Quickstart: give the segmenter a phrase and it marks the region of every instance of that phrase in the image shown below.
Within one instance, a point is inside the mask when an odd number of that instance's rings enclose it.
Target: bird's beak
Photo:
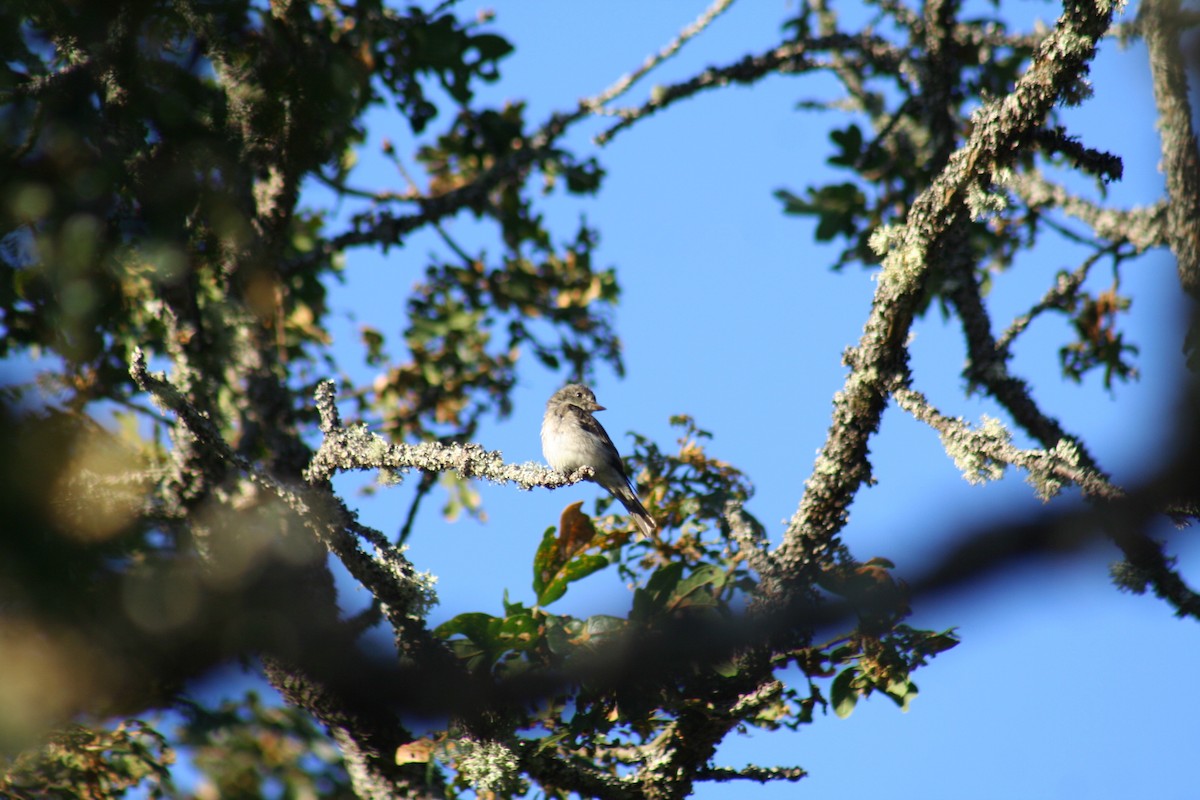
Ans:
[[[601,411],[606,410],[606,407],[602,406],[597,403],[593,403],[592,407],[590,410],[594,412],[597,411]]]

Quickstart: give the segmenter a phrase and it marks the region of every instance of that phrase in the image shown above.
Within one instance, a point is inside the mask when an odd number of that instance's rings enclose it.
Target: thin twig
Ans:
[[[396,545],[400,546],[404,544],[411,534],[422,502],[436,484],[436,473],[424,472],[421,476],[404,522],[396,538]]]
[[[1148,207],[1125,210],[1101,208],[1090,202],[1070,193],[1064,188],[1047,180],[1039,171],[1010,174],[1001,182],[1033,210],[1054,207],[1088,225],[1099,239],[1114,242],[1128,242],[1138,254],[1150,248],[1167,244],[1166,225],[1166,203],[1161,201]]]
[[[641,119],[700,92],[736,83],[751,83],[776,72],[795,73],[830,68],[831,64],[815,58],[814,54],[853,52],[875,68],[888,74],[896,74],[907,56],[885,39],[869,34],[853,35],[837,33],[796,42],[790,42],[758,55],[749,55],[733,63],[719,67],[710,67],[686,81],[663,87],[642,105],[618,111],[621,120],[595,137],[597,145],[606,145],[620,132]]]
[[[1065,304],[1076,294],[1095,264],[1106,255],[1117,255],[1121,245],[1113,244],[1095,252],[1071,273],[1060,273],[1054,286],[1049,289],[1040,301],[1028,311],[1015,319],[996,342],[995,346],[1000,358],[1007,358],[1013,341],[1022,333],[1036,317],[1048,310],[1064,308]]]
[[[662,48],[659,52],[648,57],[640,67],[622,77],[609,87],[593,97],[581,100],[581,106],[594,113],[600,113],[607,104],[625,93],[638,81],[656,67],[676,54],[686,42],[707,28],[715,19],[732,5],[733,0],[717,0],[695,20],[681,31],[678,36]]]

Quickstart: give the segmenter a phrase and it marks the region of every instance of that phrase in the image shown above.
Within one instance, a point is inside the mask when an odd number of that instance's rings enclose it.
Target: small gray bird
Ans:
[[[541,431],[543,454],[553,469],[569,474],[583,466],[591,467],[595,474],[593,479],[622,503],[645,535],[650,536],[657,526],[640,501],[626,473],[618,451],[602,426],[594,417],[592,412],[605,410],[596,400],[592,390],[581,384],[570,384],[555,392],[548,401]]]

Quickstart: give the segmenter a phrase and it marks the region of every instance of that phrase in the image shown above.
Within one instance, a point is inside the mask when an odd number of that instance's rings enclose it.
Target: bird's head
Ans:
[[[592,412],[605,410],[605,408],[597,403],[595,396],[591,389],[582,384],[570,384],[558,390],[550,399],[550,405],[566,404],[575,406],[587,412]]]

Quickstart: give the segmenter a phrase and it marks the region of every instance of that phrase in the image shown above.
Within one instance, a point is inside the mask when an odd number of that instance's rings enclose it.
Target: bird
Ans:
[[[583,384],[569,384],[555,392],[548,401],[541,429],[542,452],[553,469],[569,474],[584,466],[592,467],[594,474],[593,481],[599,484],[622,503],[646,537],[652,535],[657,525],[640,501],[626,473],[619,453],[603,427],[593,416],[593,412],[605,410],[596,400],[593,391]]]

